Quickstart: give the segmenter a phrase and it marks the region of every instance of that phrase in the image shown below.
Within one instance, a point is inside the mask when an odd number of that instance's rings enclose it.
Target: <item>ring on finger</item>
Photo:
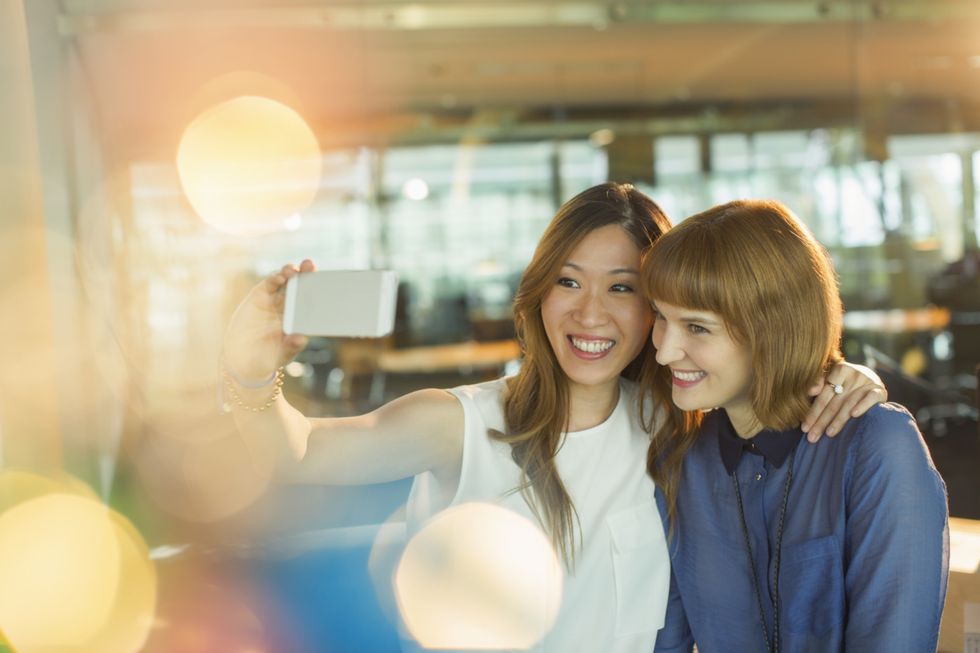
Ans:
[[[829,380],[825,380],[826,384],[831,387],[835,395],[839,395],[843,394],[844,390],[844,386],[840,383],[836,383]]]

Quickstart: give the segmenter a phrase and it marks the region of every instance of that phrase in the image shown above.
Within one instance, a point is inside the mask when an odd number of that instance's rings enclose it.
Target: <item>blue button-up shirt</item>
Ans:
[[[735,463],[769,642],[774,641],[772,600],[777,527],[787,472],[792,466],[793,476],[787,498],[779,576],[780,617],[779,650],[784,653],[849,652],[923,653],[936,650],[948,572],[947,499],[943,482],[910,415],[900,406],[886,403],[849,422],[837,438],[824,438],[815,444],[800,443],[788,459],[777,466],[763,455],[742,455]],[[766,650],[732,477],[726,471],[719,445],[723,430],[732,428],[723,409],[707,414],[700,436],[685,457],[671,542],[672,580],[665,625],[658,636],[655,652],[690,651],[695,640],[701,653],[761,653]],[[658,504],[667,529],[665,505],[658,492]],[[800,433],[784,433],[799,442]]]

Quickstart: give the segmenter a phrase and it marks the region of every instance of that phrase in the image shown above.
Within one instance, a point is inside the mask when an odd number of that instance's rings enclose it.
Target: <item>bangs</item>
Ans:
[[[722,269],[726,257],[720,255],[719,246],[709,229],[688,227],[682,222],[657,240],[647,255],[643,265],[643,287],[647,297],[653,302],[660,301],[691,309],[712,311],[727,320],[731,317],[731,306],[724,281],[731,274]]]

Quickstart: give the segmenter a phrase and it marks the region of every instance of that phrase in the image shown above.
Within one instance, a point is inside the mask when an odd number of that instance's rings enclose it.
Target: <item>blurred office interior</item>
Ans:
[[[155,617],[144,651],[173,650],[182,618],[201,632],[183,651],[397,650],[397,634],[367,583],[366,561],[376,529],[404,502],[409,480],[363,489],[279,485],[255,466],[215,401],[223,328],[236,304],[256,281],[285,263],[312,257],[321,269],[394,268],[401,279],[395,333],[381,340],[316,339],[287,370],[286,394],[309,415],[361,413],[415,388],[452,386],[496,377],[519,365],[509,307],[516,284],[545,225],[563,201],[605,179],[632,183],[653,197],[675,222],[714,204],[738,198],[775,198],[787,204],[807,223],[835,259],[846,308],[844,349],[848,359],[877,368],[895,400],[912,410],[949,488],[951,515],[965,521],[959,541],[979,548],[980,514],[980,433],[976,422],[980,358],[980,3],[955,0],[515,0],[506,2],[365,0],[1,0],[0,7],[0,131],[3,286],[0,458],[3,468],[72,475],[136,527],[148,548],[159,581]],[[267,97],[299,114],[315,138],[320,166],[311,201],[255,231],[237,229],[233,204],[205,220],[186,194],[176,156],[189,123],[209,108],[239,97]],[[960,651],[970,623],[963,604],[980,604],[976,569],[954,579],[941,650]],[[186,608],[228,601],[255,619]]]

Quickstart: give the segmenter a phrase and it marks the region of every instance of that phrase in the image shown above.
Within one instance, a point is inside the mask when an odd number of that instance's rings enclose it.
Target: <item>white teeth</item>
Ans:
[[[700,379],[705,376],[705,372],[688,372],[672,371],[674,377],[682,381],[692,382]]]
[[[589,353],[598,353],[606,351],[612,347],[615,343],[615,341],[609,340],[586,340],[572,337],[571,339],[574,346],[581,351]]]

